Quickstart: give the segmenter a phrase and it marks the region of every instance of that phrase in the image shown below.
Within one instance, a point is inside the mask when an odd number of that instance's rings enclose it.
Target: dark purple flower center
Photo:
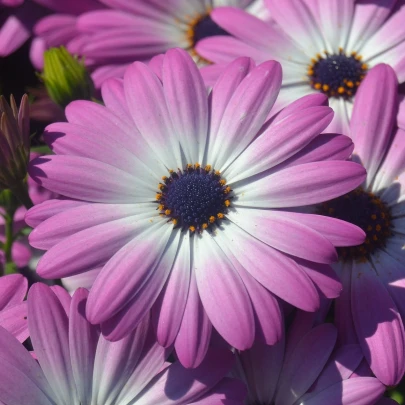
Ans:
[[[193,46],[199,41],[205,38],[213,36],[222,35],[231,35],[212,20],[209,14],[204,16],[196,21],[193,26]]]
[[[171,171],[169,176],[163,176],[163,183],[159,183],[158,187],[160,191],[156,196],[161,214],[167,216],[174,225],[184,229],[188,229],[192,232],[201,232],[205,229],[209,229],[216,221],[224,219],[230,205],[230,198],[231,189],[221,177],[219,172],[212,170],[210,164],[203,168],[198,164],[192,165],[188,164],[184,170]]]
[[[311,86],[315,89],[320,91],[326,94],[330,97],[342,97],[347,99],[353,96],[365,75],[367,71],[367,65],[361,61],[361,57],[354,52],[348,57],[342,50],[337,54],[330,54],[325,51],[325,56],[317,55],[317,59],[313,59],[308,69],[308,74]]]
[[[384,247],[388,238],[392,233],[391,214],[390,210],[379,197],[370,192],[366,192],[361,187],[345,195],[330,201],[324,203],[318,206],[318,213],[324,215],[340,219],[354,224],[361,228],[366,234],[365,242],[361,245],[352,247],[341,247],[337,249],[341,260],[346,261],[354,260],[362,262],[367,260],[375,251]]]

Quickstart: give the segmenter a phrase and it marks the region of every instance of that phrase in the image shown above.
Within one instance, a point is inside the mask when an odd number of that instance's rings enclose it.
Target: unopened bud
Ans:
[[[44,53],[44,69],[41,77],[44,83],[50,98],[57,104],[64,108],[72,101],[77,100],[91,100],[94,90],[94,84],[85,66],[83,61],[76,56],[73,56],[62,46],[58,48],[51,48]]]
[[[19,110],[12,95],[10,98],[10,106],[2,95],[0,99],[0,189],[19,187],[25,179],[27,174],[27,167],[29,160],[30,147],[29,130],[29,107],[27,95],[23,95]]]

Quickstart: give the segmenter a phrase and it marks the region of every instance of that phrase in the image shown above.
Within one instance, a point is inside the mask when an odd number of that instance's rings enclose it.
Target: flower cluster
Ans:
[[[405,1],[401,0],[84,0],[0,0],[6,13],[0,32],[0,55],[11,54],[32,35],[29,54],[44,87],[31,89],[21,98],[0,99],[0,405],[219,405],[401,405],[405,371],[405,102],[400,85],[405,78]],[[27,9],[37,10],[27,20],[16,17]],[[46,128],[29,119],[30,115],[48,121]]]

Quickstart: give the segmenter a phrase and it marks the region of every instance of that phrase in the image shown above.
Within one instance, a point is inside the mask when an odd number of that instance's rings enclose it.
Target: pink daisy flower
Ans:
[[[30,335],[37,363],[26,349],[4,329],[0,328],[0,357],[1,361],[0,376],[2,383],[0,387],[0,400],[7,405],[69,405],[112,404],[116,405],[147,404],[221,404],[227,401],[236,404],[241,403],[246,392],[241,381],[225,378],[234,361],[231,351],[226,350],[210,350],[202,364],[194,370],[187,370],[177,362],[172,364],[165,362],[170,352],[157,344],[151,331],[149,319],[145,319],[135,331],[119,342],[109,343],[99,333],[99,328],[88,323],[83,313],[88,295],[87,290],[81,289],[76,292],[72,299],[66,293],[62,295],[60,290],[53,290],[43,284],[35,284],[30,290],[28,296],[28,319]]]
[[[241,58],[230,64],[208,95],[198,68],[185,50],[175,49],[167,52],[160,67],[155,63],[156,73],[139,61],[128,68],[123,81],[114,78],[102,88],[105,106],[85,101],[72,102],[66,109],[67,123],[56,123],[48,127],[44,137],[56,155],[39,158],[31,164],[30,175],[44,187],[68,197],[61,201],[50,200],[28,211],[26,221],[35,228],[30,235],[30,244],[40,249],[48,250],[38,264],[37,271],[44,278],[68,277],[91,271],[97,274],[86,308],[89,321],[100,326],[107,339],[117,340],[129,333],[153,306],[152,317],[159,343],[169,347],[174,341],[179,359],[188,366],[199,365],[207,349],[213,326],[231,346],[242,350],[251,346],[256,335],[270,344],[278,341],[281,331],[281,316],[276,296],[304,310],[313,311],[320,305],[317,287],[329,297],[337,297],[341,287],[329,265],[337,259],[335,247],[362,243],[365,234],[358,227],[335,219],[289,211],[291,207],[307,205],[331,199],[357,187],[365,178],[365,169],[356,163],[344,161],[352,152],[352,142],[344,136],[319,134],[331,121],[333,114],[321,94],[299,100],[287,108],[261,131],[281,87],[281,70],[278,62],[268,61],[256,67],[249,58]]]
[[[203,39],[196,46],[196,51],[203,57],[219,65],[208,70],[222,70],[221,65],[239,56],[249,56],[259,63],[269,59],[279,60],[283,68],[283,87],[280,94],[279,105],[282,106],[301,96],[315,92],[322,92],[329,96],[329,103],[335,112],[335,118],[329,131],[346,134],[349,129],[349,121],[352,113],[353,101],[357,88],[369,69],[379,63],[387,63],[393,66],[400,83],[405,81],[405,30],[403,22],[405,18],[405,9],[403,0],[370,1],[340,0],[264,0],[272,18],[272,22],[265,22],[241,10],[229,7],[213,10],[211,17],[216,23],[233,36]]]
[[[385,404],[384,400],[378,402],[385,390],[385,386],[376,378],[369,376],[362,376],[362,364],[363,356],[360,346],[356,344],[351,344],[336,348],[337,332],[335,327],[331,324],[321,324],[312,326],[313,320],[304,313],[298,312],[285,337],[278,344],[270,346],[258,342],[249,350],[237,353],[237,362],[231,374],[245,382],[248,389],[246,404],[286,405],[300,404],[311,405],[337,404],[342,405],[381,405]]]
[[[403,376],[405,365],[404,341],[405,337],[403,322],[405,318],[405,266],[404,245],[405,241],[404,208],[405,132],[395,127],[395,120],[398,106],[397,97],[397,78],[391,67],[381,64],[370,70],[357,92],[350,128],[350,132],[355,144],[353,160],[361,162],[367,170],[367,177],[361,187],[342,197],[325,203],[318,207],[318,212],[352,222],[362,228],[366,234],[366,241],[361,246],[340,249],[340,262],[334,266],[341,278],[344,288],[341,296],[336,300],[335,317],[341,343],[360,343],[364,354],[374,374],[385,384],[391,386],[397,384]]]
[[[27,310],[26,303],[24,300],[28,287],[28,282],[24,276],[17,274],[13,274],[0,277],[0,327],[5,329],[21,342],[24,342],[29,336],[27,320]]]
[[[222,6],[231,6],[241,8],[262,16],[265,9],[263,0],[171,0],[165,1],[151,0],[124,1],[120,0],[101,0],[109,9],[87,13],[79,18],[77,23],[78,37],[68,49],[73,52],[85,56],[86,62],[91,68],[95,68],[93,79],[96,87],[100,87],[101,83],[108,77],[122,77],[128,65],[137,60],[147,61],[156,55],[163,53],[172,48],[178,47],[188,50],[201,65],[207,63],[195,51],[195,45],[202,38],[209,36],[226,34],[226,32],[217,26],[210,17],[212,10]]]

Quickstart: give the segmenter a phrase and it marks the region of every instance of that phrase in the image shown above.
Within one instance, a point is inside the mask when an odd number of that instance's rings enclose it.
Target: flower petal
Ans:
[[[7,275],[0,278],[0,312],[6,308],[22,302],[26,294],[28,286],[28,282],[26,278],[21,275],[17,274],[10,274],[12,275]]]
[[[281,208],[315,204],[321,202],[329,200],[349,192],[362,183],[366,176],[365,168],[353,162],[325,161],[302,164],[287,168],[251,183],[233,188],[237,197],[236,204],[242,206],[248,206],[262,208]]]
[[[245,287],[239,275],[217,243],[214,237],[208,234],[195,239],[195,259],[194,263],[198,290],[205,310],[212,324],[226,341],[239,350],[245,350],[253,345],[255,327],[252,307],[250,299]]]
[[[43,371],[49,383],[53,388],[58,404],[71,405],[72,402],[78,401],[77,393],[71,363],[69,350],[68,327],[68,318],[65,311],[56,296],[49,287],[40,283],[36,283],[30,289],[28,295],[28,320],[31,340],[36,355]],[[45,307],[47,312],[44,317],[44,311]]]
[[[354,323],[359,341],[366,359],[377,378],[386,385],[395,386],[401,379],[405,369],[404,346],[405,339],[404,327],[395,304],[382,283],[375,275],[374,271],[369,263],[362,264],[356,263],[352,273],[352,310]]]
[[[357,92],[352,115],[350,128],[352,138],[355,143],[355,149],[354,154],[358,155],[361,162],[367,170],[367,176],[366,187],[370,185],[387,150],[391,137],[397,111],[397,88],[398,82],[395,73],[392,68],[388,65],[381,64],[376,66],[368,72]],[[375,100],[372,104],[368,100]]]

